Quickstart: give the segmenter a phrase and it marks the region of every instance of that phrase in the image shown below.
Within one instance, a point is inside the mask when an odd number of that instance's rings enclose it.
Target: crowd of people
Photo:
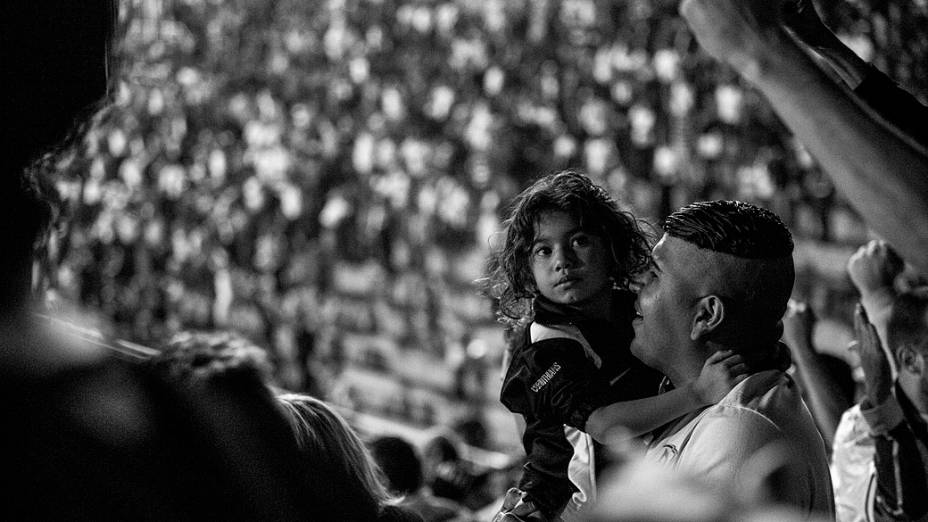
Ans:
[[[35,157],[49,137],[42,135],[5,158],[8,220],[0,297],[0,370],[11,422],[5,460],[13,480],[11,513],[38,519],[265,520],[727,520],[752,516],[796,520],[920,520],[928,515],[928,292],[922,275],[928,271],[928,108],[832,35],[808,1],[684,0],[679,6],[636,3],[605,7],[592,1],[395,3],[363,2],[236,4],[138,2],[114,15],[122,68],[108,98],[60,151]],[[363,436],[326,398],[282,389],[276,369],[286,355],[311,368],[295,341],[342,328],[339,264],[377,259],[365,283],[406,304],[408,341],[439,350],[450,318],[441,303],[455,259],[498,228],[506,238],[494,246],[482,287],[503,319],[509,343],[499,397],[520,428],[526,464],[505,484],[458,466],[454,441],[442,436],[421,448],[398,436]],[[809,304],[790,302],[795,276],[793,227],[802,230],[794,191],[809,180],[842,193],[861,221],[884,239],[868,241],[848,260],[847,273],[861,297],[853,316],[861,386],[816,349]],[[117,334],[155,346],[129,357],[102,338],[61,329],[48,305],[49,291],[111,319]],[[891,72],[925,72],[902,55],[876,63]],[[867,13],[915,32],[896,8]],[[652,237],[640,217],[664,216],[659,237]],[[761,96],[769,111],[745,111],[747,94]],[[28,140],[29,111],[10,112]],[[530,178],[576,164],[589,175],[571,170]]]
[[[642,217],[661,218],[686,201],[724,197],[758,202],[777,211],[800,237],[855,242],[865,240],[859,221],[768,108],[730,71],[705,58],[676,14],[676,5],[639,2],[608,6],[585,0],[562,2],[390,2],[134,3],[121,17],[120,75],[113,104],[95,117],[57,182],[67,210],[60,239],[50,246],[49,285],[56,291],[113,319],[122,336],[151,341],[182,329],[233,325],[285,355],[287,341],[304,331],[319,334],[319,323],[378,329],[364,313],[347,313],[355,304],[332,287],[334,265],[362,261],[374,263],[381,295],[364,295],[402,309],[410,341],[440,351],[447,342],[438,332],[465,329],[448,316],[445,302],[470,282],[453,271],[454,259],[469,247],[484,249],[503,205],[535,175],[577,165],[629,202]],[[829,13],[849,40],[885,70],[906,70],[900,81],[922,96],[924,43],[916,22],[926,16],[847,4]]]

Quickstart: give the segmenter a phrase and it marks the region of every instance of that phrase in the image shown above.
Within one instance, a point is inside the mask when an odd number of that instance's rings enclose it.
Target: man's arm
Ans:
[[[928,118],[928,108],[876,68],[862,59],[846,45],[825,25],[816,11],[812,0],[783,0],[783,20],[785,25],[801,44],[809,49],[850,88],[854,90],[855,95],[884,118],[911,137],[923,147],[928,147],[928,128],[924,123]]]
[[[783,318],[784,328],[784,339],[789,347],[797,369],[796,377],[805,393],[805,398],[822,435],[827,448],[831,448],[835,433],[843,413],[853,402],[853,397],[847,399],[839,383],[824,363],[821,356],[815,349],[813,343],[813,329],[816,321],[815,316],[808,304],[790,300],[787,311]]]
[[[894,281],[904,268],[904,262],[892,248],[881,240],[873,240],[861,247],[850,257],[847,267],[848,275],[861,296],[861,303],[871,324],[876,328],[881,347],[888,347],[887,328],[893,302],[896,296]],[[892,376],[896,374],[895,361],[891,353],[884,349],[886,359],[891,369]]]
[[[831,80],[787,33],[781,22],[781,2],[766,0],[684,0],[679,10],[706,52],[733,67],[763,93],[780,117],[832,178],[835,184],[872,228],[892,244],[921,270],[928,271],[928,152],[856,99],[847,89]]]

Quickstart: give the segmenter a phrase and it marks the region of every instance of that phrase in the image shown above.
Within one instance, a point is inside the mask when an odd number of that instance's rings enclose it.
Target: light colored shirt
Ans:
[[[808,515],[830,518],[834,516],[834,499],[824,443],[794,381],[782,371],[770,370],[752,375],[739,384],[717,404],[683,417],[650,442],[645,459],[656,461],[687,474],[695,476],[721,491],[755,493],[762,491]],[[775,480],[775,487],[767,487]]]
[[[859,405],[855,405],[843,414],[834,437],[831,470],[835,492],[836,518],[839,522],[867,522],[874,520],[872,511],[875,495],[875,490],[874,441],[869,432],[869,428],[861,413]]]
[[[928,504],[924,498],[928,481],[928,447],[922,434],[920,442],[918,433],[924,433],[923,417],[915,411],[907,399],[909,414],[905,413],[899,394],[905,393],[896,385],[894,394],[883,403],[873,406],[866,401],[847,410],[843,415],[835,435],[831,468],[835,491],[837,521],[842,522],[867,522],[887,520],[928,520]]]

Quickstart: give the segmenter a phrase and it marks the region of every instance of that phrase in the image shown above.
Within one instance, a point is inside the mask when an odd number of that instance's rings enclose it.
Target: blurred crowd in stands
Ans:
[[[403,342],[439,352],[466,327],[448,309],[449,294],[464,293],[476,268],[456,270],[456,260],[475,249],[482,251],[497,228],[500,209],[531,178],[567,166],[579,166],[630,204],[641,217],[661,218],[685,201],[726,197],[762,203],[782,215],[799,237],[860,243],[865,237],[864,227],[767,107],[735,74],[702,55],[671,2],[570,0],[563,2],[401,2],[387,0],[308,2],[128,2],[120,17],[119,76],[112,105],[97,114],[60,168],[68,174],[57,182],[67,208],[59,235],[49,246],[48,285],[62,295],[100,311],[120,326],[120,334],[140,340],[157,339],[181,328],[233,326],[294,361],[304,339],[325,337],[322,325],[338,324],[381,332],[391,327]],[[824,11],[840,35],[916,94],[925,96],[927,37],[919,29],[925,9],[851,2]],[[344,306],[335,268],[349,262],[351,278],[370,280],[366,307]],[[398,322],[377,304],[401,311]]]

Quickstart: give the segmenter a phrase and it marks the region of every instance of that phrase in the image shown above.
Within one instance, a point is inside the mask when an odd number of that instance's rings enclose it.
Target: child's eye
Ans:
[[[543,246],[539,246],[534,249],[533,254],[533,255],[538,256],[546,256],[550,254],[551,250],[549,247]]]
[[[588,246],[591,242],[589,237],[585,235],[578,235],[573,238],[573,242],[574,246],[582,247],[584,246]]]

